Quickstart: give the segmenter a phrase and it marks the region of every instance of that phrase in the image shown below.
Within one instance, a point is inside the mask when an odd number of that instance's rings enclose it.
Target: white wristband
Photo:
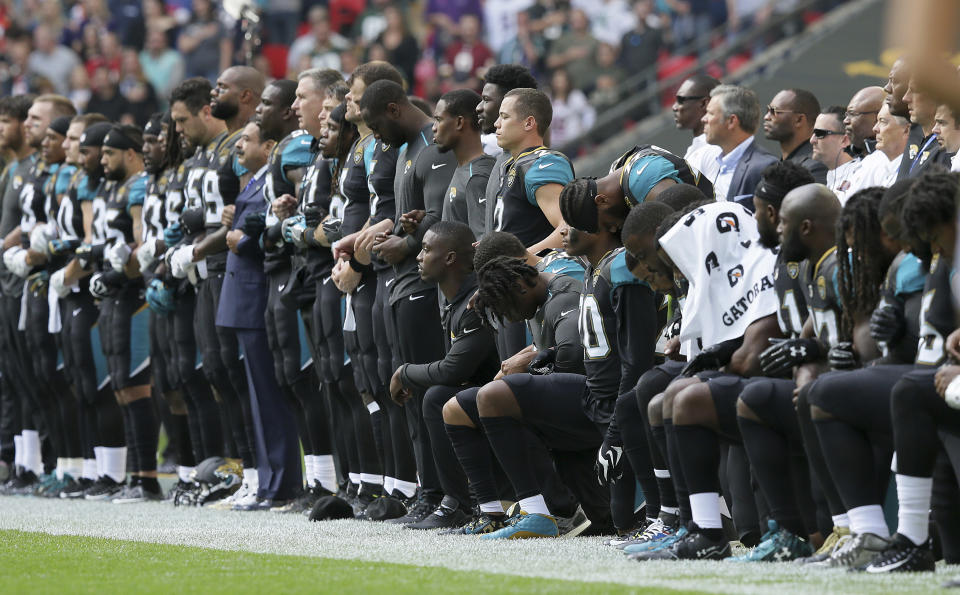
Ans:
[[[956,376],[947,387],[945,391],[944,397],[947,405],[954,409],[960,409],[960,376]]]

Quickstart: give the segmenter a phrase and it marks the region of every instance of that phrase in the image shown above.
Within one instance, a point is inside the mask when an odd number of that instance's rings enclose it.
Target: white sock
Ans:
[[[380,407],[376,401],[373,401],[367,405],[368,412],[372,415],[373,414],[379,411],[380,411]]]
[[[338,489],[334,460],[332,455],[314,455],[316,480],[322,487],[331,492],[336,493]]]
[[[312,486],[314,481],[314,468],[313,455],[304,455],[303,459],[304,473],[304,480],[307,486],[308,487]]]
[[[490,502],[480,503],[480,511],[486,513],[499,513],[501,514],[505,512],[503,508],[502,504],[500,500],[496,500]]]
[[[395,479],[395,490],[401,492],[404,496],[408,498],[412,497],[416,493],[417,485],[416,483],[405,481],[399,479]]]
[[[360,475],[360,481],[363,483],[378,485],[382,485],[384,481],[384,477],[381,475],[362,473]]]
[[[933,480],[929,477],[919,477],[896,474],[897,493],[899,502],[898,517],[898,533],[909,539],[916,545],[921,545],[925,543],[929,536],[928,518],[930,509]]]
[[[82,478],[87,479],[94,481],[98,478],[97,469],[97,463],[96,459],[83,459],[82,470]]]
[[[248,483],[248,488],[254,495],[259,490],[258,471],[255,467],[248,470],[244,470],[244,480]]]
[[[104,475],[103,464],[104,457],[103,453],[104,447],[96,446],[98,447],[94,447],[94,451],[96,467],[96,478],[100,478]]]
[[[39,433],[37,430],[30,430],[24,429],[22,432],[24,451],[23,466],[34,473],[39,476],[43,473],[43,466]]]
[[[14,468],[20,467],[24,466],[23,460],[24,450],[23,440],[22,436],[18,434],[14,436],[15,451],[14,462]]]
[[[662,513],[676,515],[680,514],[679,513],[679,508],[677,507],[669,507],[661,506],[660,511]]]
[[[731,513],[724,498],[718,495],[718,502],[720,509],[721,515],[728,518],[732,518]]]
[[[83,458],[67,458],[64,472],[75,479],[81,477],[83,470]]]
[[[187,482],[187,483],[191,482],[191,473],[194,471],[195,467],[191,466],[186,466],[178,465],[177,470],[178,477],[179,481]]]
[[[59,481],[62,481],[65,471],[66,463],[66,459],[62,457],[58,457],[56,460],[56,466],[54,470],[54,473]]]
[[[832,515],[832,521],[834,526],[837,527],[850,528],[850,520],[847,514],[842,514],[840,515]]]
[[[125,482],[126,476],[127,447],[111,448],[104,447],[103,451],[104,459],[103,467],[104,474],[119,483]]]
[[[243,472],[242,480],[241,489],[245,486],[249,487],[250,479],[253,473],[255,473],[255,469],[251,468],[245,468],[241,471]]]
[[[359,486],[361,480],[360,478],[360,474],[352,472],[348,473],[349,482]]]
[[[550,516],[551,514],[541,493],[537,495],[520,499],[519,502],[521,510],[530,514],[540,514]]]
[[[855,534],[870,533],[883,537],[889,537],[889,529],[885,522],[882,507],[879,505],[868,505],[858,507],[848,510],[847,514],[850,520],[850,526],[851,532]]]
[[[691,494],[689,496],[691,506],[692,520],[702,529],[718,529],[722,528],[721,514],[719,494],[715,492]]]
[[[387,495],[391,495],[395,488],[395,478],[388,476],[384,476],[384,491]]]

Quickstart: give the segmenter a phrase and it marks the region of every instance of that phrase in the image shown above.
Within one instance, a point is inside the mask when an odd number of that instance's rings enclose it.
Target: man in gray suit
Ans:
[[[715,196],[720,200],[736,201],[753,211],[752,196],[763,171],[768,165],[778,162],[778,158],[755,143],[754,135],[760,123],[761,113],[760,103],[755,93],[748,88],[731,85],[721,85],[713,89],[703,122],[707,143],[719,146],[722,152],[716,157],[718,172],[714,181]]]

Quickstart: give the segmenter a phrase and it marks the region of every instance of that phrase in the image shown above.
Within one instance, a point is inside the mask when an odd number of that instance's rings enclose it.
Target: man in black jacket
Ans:
[[[469,299],[477,290],[476,274],[472,271],[474,234],[466,224],[450,221],[442,221],[435,224],[424,236],[417,260],[420,276],[425,282],[436,282],[446,301],[441,313],[448,353],[442,359],[426,364],[404,364],[398,368],[391,379],[390,394],[397,403],[404,403],[411,395],[411,388],[424,390],[423,415],[430,438],[430,443],[444,497],[434,511],[421,521],[405,525],[416,530],[457,527],[467,523],[470,501],[467,481],[444,428],[442,406],[464,387],[481,385],[492,379],[500,366],[493,329],[483,324],[477,311],[468,307]]]

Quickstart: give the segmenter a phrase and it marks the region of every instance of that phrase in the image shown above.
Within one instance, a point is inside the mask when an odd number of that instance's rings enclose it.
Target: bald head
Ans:
[[[218,78],[216,86],[211,92],[211,112],[213,116],[226,122],[231,131],[241,128],[254,114],[265,85],[265,80],[262,73],[249,66],[233,66],[223,71]]]
[[[828,188],[821,184],[807,184],[793,189],[784,197],[779,214],[780,218],[778,229],[784,257],[791,261],[797,261],[810,258],[817,258],[835,242],[835,227],[842,209],[836,195]]]
[[[860,90],[849,100],[843,123],[846,132],[849,136],[853,146],[859,149],[865,149],[865,140],[875,138],[873,128],[876,123],[877,115],[884,102],[886,94],[883,88],[878,86],[870,86]]]

